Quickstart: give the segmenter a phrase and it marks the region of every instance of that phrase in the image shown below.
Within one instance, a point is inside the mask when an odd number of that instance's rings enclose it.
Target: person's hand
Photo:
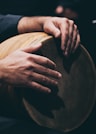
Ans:
[[[61,48],[65,56],[69,56],[71,52],[74,52],[76,50],[80,43],[80,37],[77,27],[74,23],[75,22],[66,18],[52,17],[54,18],[50,18],[50,19],[45,21],[43,28],[45,32],[50,34],[54,35],[55,38],[61,38]]]
[[[61,76],[61,74],[55,70],[56,65],[55,64],[54,62],[49,59],[45,57],[33,54],[30,54],[38,50],[42,45],[41,44],[37,44],[37,45],[32,46],[25,48],[24,48],[21,50],[17,50],[9,55],[5,58],[1,60],[0,61],[0,80],[4,82],[5,83],[10,84],[16,86],[24,86],[31,87],[33,89],[48,93],[52,92],[51,91],[49,87],[48,89],[48,86],[57,86],[58,82],[57,82],[58,80]]]
[[[36,31],[43,31],[54,36],[56,38],[61,38],[61,48],[65,56],[69,56],[71,52],[74,52],[76,50],[80,43],[80,37],[77,27],[74,23],[75,22],[66,18],[54,17],[24,17],[19,21],[18,26],[18,32],[21,33]]]

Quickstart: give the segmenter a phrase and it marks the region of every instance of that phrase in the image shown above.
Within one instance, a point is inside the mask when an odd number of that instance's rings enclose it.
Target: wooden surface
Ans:
[[[96,97],[96,70],[93,62],[89,54],[85,48],[81,45],[78,49],[75,54],[71,55],[69,59],[64,58],[60,50],[60,44],[55,42],[54,38],[53,37],[41,32],[37,32],[35,33],[30,33],[17,36],[16,36],[5,41],[0,45],[0,59],[4,58],[5,57],[10,53],[17,49],[25,47],[28,45],[37,43],[41,42],[43,43],[43,47],[40,51],[41,54],[49,58],[54,61],[57,65],[57,70],[61,72],[62,74],[62,78],[59,83],[58,87],[59,88],[55,90],[58,90],[57,94],[52,94],[48,96],[44,94],[37,93],[28,91],[28,88],[27,91],[23,95],[22,101],[24,106],[30,117],[40,125],[43,126],[59,130],[64,132],[68,132],[73,130],[77,128],[83,124],[90,115],[95,103]]]
[[[18,35],[14,37],[12,37],[8,39],[2,43],[0,45],[0,59],[4,58],[5,57],[12,52],[18,49],[28,46],[33,44],[34,45],[37,43],[43,42],[41,43],[48,41],[46,40],[52,39],[52,36],[48,36],[48,35],[42,32],[33,32],[35,33],[30,33],[22,34],[18,36]]]

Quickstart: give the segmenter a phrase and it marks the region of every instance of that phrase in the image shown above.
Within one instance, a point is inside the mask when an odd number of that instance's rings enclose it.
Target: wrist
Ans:
[[[17,28],[19,34],[24,33],[25,33],[27,28],[26,29],[27,21],[27,17],[23,17],[19,20]]]
[[[24,17],[19,20],[17,30],[18,28],[18,32],[19,34],[29,32],[40,31],[44,31],[43,28],[45,21],[49,19],[50,18],[52,18],[50,16],[46,17],[42,16],[43,17],[38,16],[36,17]]]

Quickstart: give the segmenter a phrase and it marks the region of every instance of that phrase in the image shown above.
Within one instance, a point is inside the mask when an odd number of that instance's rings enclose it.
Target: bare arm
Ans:
[[[60,38],[61,40],[61,48],[65,56],[71,55],[70,54],[70,53],[75,51],[79,45],[80,43],[80,37],[77,27],[74,23],[75,22],[66,18],[52,17],[24,17],[19,21],[18,26],[18,32],[21,33],[36,31],[43,31],[54,36],[56,38]]]

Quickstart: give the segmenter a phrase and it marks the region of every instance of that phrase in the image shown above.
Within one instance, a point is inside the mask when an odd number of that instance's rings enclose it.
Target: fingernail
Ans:
[[[65,55],[68,56],[68,51],[65,51]]]
[[[55,81],[55,84],[58,85],[58,83],[59,82]]]
[[[51,93],[51,89],[49,89],[48,88],[47,93]]]
[[[62,74],[60,73],[58,73],[58,78],[61,78],[62,76]]]
[[[64,52],[65,50],[65,45],[62,45],[61,48]]]

